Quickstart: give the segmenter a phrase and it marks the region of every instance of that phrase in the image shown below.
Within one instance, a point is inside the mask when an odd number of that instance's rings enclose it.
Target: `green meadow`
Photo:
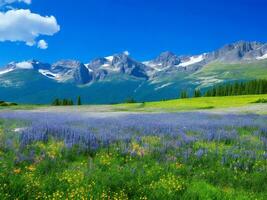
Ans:
[[[202,97],[196,98],[178,99],[162,101],[151,102],[135,103],[128,103],[109,105],[92,105],[70,106],[58,106],[57,109],[87,110],[91,111],[110,112],[119,111],[142,112],[174,112],[183,111],[204,110],[208,110],[228,108],[242,108],[242,107],[258,105],[256,102],[260,99],[267,99],[267,94],[262,94],[260,95],[243,95],[237,96],[215,97]],[[22,104],[15,106],[0,106],[0,110],[26,110],[51,109],[55,106],[45,105]],[[264,110],[261,111],[264,112]]]
[[[172,200],[176,199],[195,200],[236,200],[267,199],[266,171],[267,161],[266,147],[267,143],[266,103],[267,95],[252,95],[248,96],[212,97],[190,98],[156,102],[110,105],[55,106],[43,105],[28,105],[6,106],[0,108],[0,199],[6,200],[15,199],[21,200],[36,199],[67,200],[125,200],[129,199],[140,200]],[[248,108],[253,115],[244,112]]]
[[[133,104],[122,104],[114,105],[114,110],[129,111],[137,111],[158,112],[163,111],[169,112],[186,111],[212,109],[228,108],[241,107],[255,105],[255,102],[260,99],[267,99],[267,95],[245,95],[243,96],[238,96],[216,97],[204,97],[196,98],[180,99],[164,101],[152,102],[139,103]]]

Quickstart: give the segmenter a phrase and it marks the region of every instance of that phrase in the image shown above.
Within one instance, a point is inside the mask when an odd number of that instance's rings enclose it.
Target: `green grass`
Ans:
[[[114,109],[116,110],[125,111],[146,111],[150,112],[155,111],[166,111],[171,112],[182,111],[186,111],[202,109],[226,108],[236,107],[240,107],[250,105],[254,102],[256,102],[258,99],[267,98],[267,95],[247,95],[243,96],[239,96],[219,97],[205,97],[197,98],[181,99],[165,101],[153,102],[142,103],[132,104],[122,104],[114,105]]]
[[[254,78],[261,79],[266,79],[267,77],[266,70],[267,72],[267,65],[266,60],[262,60],[264,61],[260,61],[252,63],[227,64],[219,63],[212,63],[207,65],[199,71],[192,75],[195,78],[204,76],[202,77],[214,76],[214,74],[217,78],[224,79],[235,79],[239,80],[241,76],[243,80],[244,79],[256,79]]]
[[[112,105],[93,105],[71,106],[61,106],[53,107],[49,105],[26,105],[8,106],[0,107],[0,111],[3,110],[23,110],[46,109],[52,108],[59,109],[64,109],[69,110],[68,109],[80,111],[86,110],[94,112],[115,112],[119,111],[140,112],[176,112],[183,111],[204,110],[208,110],[224,108],[235,108],[247,106],[252,106],[256,104],[260,99],[267,99],[267,94],[263,95],[248,95],[240,96],[218,97],[205,97],[197,98],[179,99],[163,101],[152,102],[138,103],[118,104]]]
[[[199,83],[198,87],[202,87],[203,88],[207,87],[212,86],[215,84],[227,81],[244,80],[266,79],[267,77],[267,63],[266,59],[261,61],[257,61],[252,63],[241,63],[229,64],[221,63],[217,62],[211,63],[205,66],[200,70],[192,74],[187,77],[190,81]]]
[[[0,106],[0,110],[31,110],[41,108],[47,107],[50,105],[35,105],[31,104],[27,105],[28,104],[21,104],[23,105],[9,106]]]

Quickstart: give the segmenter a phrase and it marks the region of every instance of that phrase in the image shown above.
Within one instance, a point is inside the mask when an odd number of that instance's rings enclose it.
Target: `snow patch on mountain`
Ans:
[[[39,71],[38,69],[38,72],[47,77],[51,79],[60,80],[61,78],[61,76],[59,74],[53,73],[52,72],[48,70],[44,70],[40,69]]]
[[[25,61],[17,63],[16,62],[16,67],[20,69],[33,69],[33,67],[32,63]]]
[[[112,72],[119,72],[120,70],[120,68],[115,66],[111,65],[111,63],[106,63],[102,65],[101,64],[100,69],[106,70]]]
[[[9,68],[11,69],[5,69],[0,71],[0,75],[2,75],[10,72],[14,70],[14,68]]]
[[[143,61],[143,64],[148,66],[154,70],[158,71],[162,71],[165,69],[162,68],[162,64],[161,63],[157,64],[155,64],[149,61],[145,61],[144,63]]]
[[[184,67],[198,63],[204,60],[204,56],[202,55],[198,55],[200,56],[193,56],[189,58],[190,59],[186,61],[179,64],[178,66]]]
[[[33,67],[32,63],[25,61],[21,62],[19,62],[17,63],[13,62],[9,63],[10,64],[6,67],[2,69],[0,69],[0,75],[6,74],[13,71],[17,69],[33,69]]]
[[[202,85],[200,86],[203,87],[209,87],[215,84],[221,83],[224,81],[220,79],[219,79],[215,76],[211,76],[207,77],[198,77],[199,81],[198,84]]]
[[[114,58],[114,56],[109,56],[104,58],[106,59],[110,62],[112,62]]]
[[[267,59],[267,53],[261,56],[256,58],[258,60],[260,60]]]
[[[89,72],[93,72],[93,71],[89,66],[91,65],[88,63],[83,65],[88,69]]]
[[[160,89],[164,88],[173,84],[174,83],[168,83],[164,84],[160,86],[155,88],[154,90],[156,91]]]

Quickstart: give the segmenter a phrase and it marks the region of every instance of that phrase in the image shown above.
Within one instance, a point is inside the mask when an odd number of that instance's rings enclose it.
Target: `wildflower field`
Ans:
[[[172,200],[177,199],[263,199],[267,199],[267,115],[247,114],[217,114],[205,112],[165,113],[128,113],[104,116],[97,116],[74,112],[63,112],[11,111],[5,110],[0,113],[0,199],[78,199],[119,199],[123,200],[134,199]]]

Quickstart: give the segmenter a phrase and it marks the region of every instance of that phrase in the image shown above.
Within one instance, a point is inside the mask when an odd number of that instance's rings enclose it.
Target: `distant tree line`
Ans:
[[[74,105],[74,103],[72,99],[64,99],[66,98],[62,99],[56,98],[52,103],[53,106],[70,106]],[[77,105],[82,105],[81,97],[79,96],[78,95],[77,101]]]
[[[200,89],[196,89],[194,92],[192,97],[196,98],[199,97],[205,96],[205,97],[226,96],[246,95],[261,94],[267,94],[267,80],[251,80],[253,81],[241,82],[231,82],[214,86],[213,87],[208,89],[205,93],[202,93]],[[189,94],[186,89],[180,92],[180,98],[189,98]]]
[[[242,95],[261,94],[267,94],[267,80],[254,80],[250,81],[244,82],[239,82],[229,83],[221,85],[215,86],[212,88],[206,91],[205,96],[209,97],[214,96],[229,96]]]
[[[0,100],[0,106],[16,106],[19,104],[11,102],[7,102]]]
[[[190,96],[187,90],[182,90],[180,94],[180,98],[183,99],[191,97]],[[201,97],[202,95],[201,90],[200,89],[196,89],[196,91],[195,89],[192,97],[197,98],[197,97]]]
[[[137,103],[137,101],[132,97],[130,97],[126,99],[125,102],[126,103],[130,104],[133,103]]]

